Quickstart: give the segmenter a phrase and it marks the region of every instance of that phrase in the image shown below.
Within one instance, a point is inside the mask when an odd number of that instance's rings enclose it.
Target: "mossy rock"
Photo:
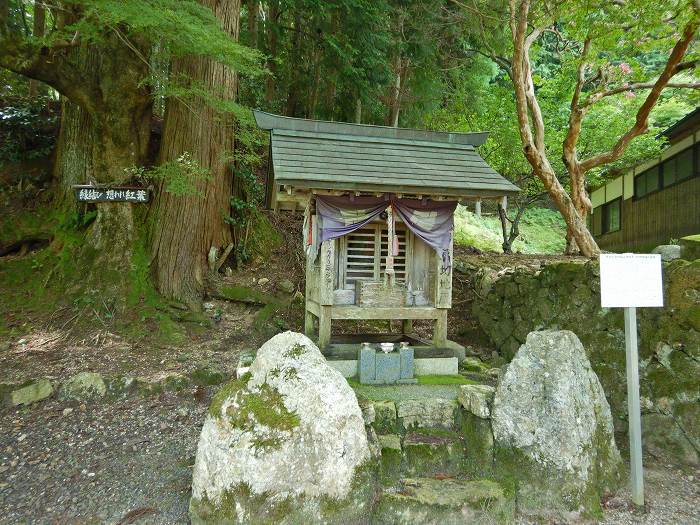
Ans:
[[[47,379],[38,379],[40,380],[27,382],[20,388],[13,390],[9,394],[10,404],[14,406],[27,405],[46,399],[53,395],[54,391],[52,383]]]
[[[233,301],[251,304],[266,305],[270,303],[278,302],[278,299],[271,295],[254,288],[244,287],[234,287],[223,287],[219,290],[219,294],[224,298]]]
[[[371,404],[374,411],[374,421],[373,426],[378,433],[390,433],[397,430],[397,412],[396,405],[393,401],[385,400],[381,400],[379,401],[372,401]]]
[[[136,378],[135,390],[140,396],[147,397],[161,394],[164,390],[164,386],[162,381],[152,381],[148,379],[144,378]]]
[[[699,443],[691,442],[679,421],[671,415],[653,413],[642,415],[642,421],[643,443],[644,449],[658,457],[673,461],[680,458],[685,465],[700,465]],[[696,403],[694,407],[689,407],[694,420],[700,418],[700,403]]]
[[[106,393],[106,397],[109,399],[118,399],[126,397],[136,389],[137,385],[137,381],[135,378],[128,376],[113,376],[109,377],[105,377]]]
[[[583,487],[576,474],[568,476],[561,471],[547,468],[526,457],[516,449],[495,446],[494,451],[494,476],[509,493],[513,491],[518,502],[517,511],[523,515],[542,520],[561,520],[565,515],[573,519],[576,515],[586,519],[600,519],[602,515],[601,500],[604,495],[614,492],[619,488],[621,480],[621,471],[603,475],[598,464],[605,465],[609,459],[600,457],[589,473],[589,479]]]
[[[514,516],[514,503],[499,484],[490,480],[465,481],[449,479],[440,480],[429,478],[403,479],[399,491],[383,494],[370,522],[376,525],[463,525],[467,523],[511,523]]]
[[[388,486],[395,484],[401,476],[402,460],[402,454],[401,439],[399,435],[395,434],[377,435],[381,453],[380,466],[380,480],[383,485]]]
[[[462,411],[461,426],[461,434],[464,440],[465,452],[465,456],[463,464],[463,473],[471,477],[487,477],[493,475],[494,463],[494,442],[490,419],[483,419],[465,411]]]
[[[367,517],[372,512],[371,503],[375,498],[378,490],[376,480],[376,466],[366,464],[357,468],[348,496],[344,499],[336,499],[324,496],[316,498],[302,495],[290,495],[286,497],[271,497],[267,494],[253,494],[247,484],[240,484],[226,492],[218,502],[190,499],[189,513],[192,525],[226,525],[230,524],[243,525],[359,525],[367,523]]]
[[[695,260],[700,259],[700,234],[698,235],[693,235],[684,237],[680,239],[681,251],[681,258],[688,260]]]
[[[465,457],[465,448],[463,438],[459,433],[440,429],[424,429],[419,432],[410,432],[406,434],[403,444],[403,471],[410,476],[427,476],[442,475],[457,476],[462,473]]]
[[[475,357],[465,357],[460,363],[459,367],[461,371],[483,373],[492,367]]]
[[[227,374],[221,370],[209,367],[200,367],[191,372],[189,376],[194,384],[202,386],[209,386],[218,385],[224,383],[227,378]]]
[[[73,400],[82,401],[96,399],[105,396],[107,389],[104,379],[101,374],[92,372],[80,372],[67,380],[62,384],[59,393],[60,400]]]
[[[600,308],[599,269],[597,262],[577,263],[565,262],[548,265],[539,272],[519,269],[515,273],[503,275],[494,282],[490,292],[474,302],[473,313],[502,356],[509,361],[515,354],[528,332],[546,329],[572,330],[581,340],[594,370],[599,377],[612,411],[616,430],[627,433],[627,411],[624,348],[624,322],[622,309]],[[691,399],[697,390],[697,364],[700,360],[700,260],[688,261],[676,260],[664,265],[665,308],[661,309],[640,309],[638,313],[642,394],[655,401],[661,397]],[[657,349],[661,344],[674,349],[667,367],[657,361]],[[517,285],[524,302],[515,309],[511,297],[506,297],[506,290],[513,291],[513,285]],[[700,435],[690,425],[691,439],[700,439]]]

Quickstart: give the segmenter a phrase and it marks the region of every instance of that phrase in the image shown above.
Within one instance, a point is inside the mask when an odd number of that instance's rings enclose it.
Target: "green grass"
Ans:
[[[452,385],[475,384],[475,381],[470,380],[460,375],[420,375],[422,376],[416,376],[419,385]]]
[[[416,377],[419,385],[452,385],[471,384],[475,384],[475,382],[460,375],[420,375]],[[357,377],[346,378],[352,388],[360,387],[364,387],[369,385],[362,385],[359,381]],[[393,385],[391,386],[401,387],[401,385]]]
[[[564,220],[558,212],[544,208],[534,208],[526,211],[519,225],[520,235],[513,244],[513,252],[519,252],[529,254],[561,254],[565,247],[565,240],[566,228]],[[484,215],[480,218],[462,206],[458,206],[455,216],[455,242],[459,245],[472,246],[484,251],[491,251],[502,252],[501,246],[503,241],[500,221],[496,215]]]

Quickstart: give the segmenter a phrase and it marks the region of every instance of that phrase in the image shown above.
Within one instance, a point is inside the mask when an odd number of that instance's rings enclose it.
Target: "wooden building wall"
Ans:
[[[700,233],[700,177],[695,177],[639,199],[633,197],[622,201],[620,230],[602,235],[602,206],[597,208],[592,216],[592,231],[601,249],[613,251],[648,251],[659,244],[667,244],[671,239]]]

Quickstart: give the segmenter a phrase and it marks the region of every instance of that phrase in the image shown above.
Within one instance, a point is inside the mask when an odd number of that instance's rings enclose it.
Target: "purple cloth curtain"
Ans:
[[[375,218],[389,206],[391,200],[387,197],[359,196],[316,196],[316,203],[317,211],[320,218],[320,242],[346,235],[360,228]]]
[[[366,196],[316,196],[316,206],[320,221],[320,242],[346,235],[360,228],[374,219],[390,205],[401,218],[408,228],[437,252],[442,260],[442,271],[448,271],[451,265],[449,250],[454,224],[453,216],[457,203],[456,201],[441,201],[406,199],[400,199],[393,195],[385,195],[380,197]]]
[[[405,199],[392,199],[393,208],[410,230],[438,253],[442,261],[442,271],[447,272],[451,266],[450,247],[454,225],[454,212],[457,205],[457,201],[440,201]]]

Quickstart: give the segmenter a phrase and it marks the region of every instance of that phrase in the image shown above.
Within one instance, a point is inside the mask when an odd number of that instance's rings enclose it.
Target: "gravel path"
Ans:
[[[157,399],[131,399],[121,402],[78,407],[64,411],[66,406],[53,402],[34,408],[18,411],[6,411],[0,414],[0,523],[74,524],[121,523],[186,523],[191,479],[191,471],[200,430],[206,411],[207,401],[199,403],[193,398],[164,397]]]
[[[211,393],[200,390],[197,395],[164,395],[159,398],[133,398],[120,402],[87,404],[66,409],[66,405],[54,401],[19,410],[3,408],[0,414],[0,523],[63,524],[173,524],[188,523],[187,514],[192,466],[199,434]],[[683,525],[700,524],[700,471],[680,470],[648,458],[645,476],[648,505],[645,513],[629,507],[629,494],[625,491],[605,502],[606,511],[603,523],[609,525]]]

